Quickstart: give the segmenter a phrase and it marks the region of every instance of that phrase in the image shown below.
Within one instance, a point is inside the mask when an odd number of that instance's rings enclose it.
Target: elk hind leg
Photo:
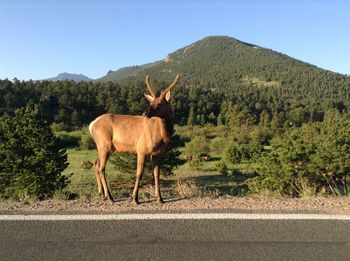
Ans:
[[[98,191],[99,195],[103,196],[104,195],[104,191],[102,186],[99,170],[99,159],[97,159],[94,164],[94,166],[93,166],[96,179],[98,187]]]
[[[103,152],[99,153],[99,167],[98,165],[99,174],[103,189],[104,193],[104,198],[109,200],[113,202],[113,199],[110,192],[106,179],[105,170],[107,161],[110,154],[110,152],[108,151],[101,151]]]
[[[158,203],[163,204],[164,202],[162,198],[159,185],[160,171],[160,158],[158,157],[154,157],[152,158],[153,164],[153,170],[155,186],[155,194]]]

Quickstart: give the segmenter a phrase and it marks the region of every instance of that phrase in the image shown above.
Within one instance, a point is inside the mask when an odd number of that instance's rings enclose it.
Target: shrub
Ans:
[[[243,152],[243,159],[248,160],[257,160],[260,156],[261,158],[262,153],[264,150],[264,149],[263,145],[255,140],[253,140],[248,144],[246,146],[246,151],[245,155]]]
[[[41,199],[52,196],[56,190],[64,188],[68,183],[67,178],[60,173],[68,166],[66,151],[63,150],[48,124],[41,119],[37,108],[33,109],[27,108],[17,109],[14,116],[4,114],[0,119],[0,193],[1,197],[6,198],[18,199],[35,198]]]
[[[227,166],[224,161],[220,160],[222,161],[220,161],[216,164],[216,168],[220,173],[221,174],[225,176],[229,175],[228,174],[228,170]]]
[[[328,112],[326,114],[326,119],[324,123],[315,125],[319,130],[319,135],[317,141],[317,149],[315,154],[311,158],[310,171],[316,175],[319,182],[320,187],[323,187],[329,194],[338,195],[349,195],[349,188],[350,182],[349,178],[350,174],[350,120],[346,119],[337,112],[333,115],[328,115],[332,113]]]
[[[203,165],[203,163],[200,157],[201,156],[196,156],[194,157],[193,157],[191,161],[188,162],[190,163],[188,163],[191,168],[193,169],[197,169],[197,170],[201,168]]]
[[[251,191],[259,193],[266,191],[271,191],[280,195],[295,196],[313,195],[323,193],[338,195],[349,194],[350,156],[350,121],[336,115],[329,122],[306,124],[297,129],[293,128],[283,135],[272,140],[272,151],[264,155],[261,160],[261,167],[258,172],[258,176],[249,182],[249,187]]]
[[[199,195],[199,189],[195,183],[191,180],[181,181],[183,180],[178,180],[175,185],[174,189],[177,194],[182,198],[190,198],[195,197]]]
[[[255,141],[256,140],[252,140],[248,143],[240,144],[234,141],[227,144],[227,145],[224,150],[224,160],[229,163],[240,163],[243,161],[248,161],[255,160],[260,157],[263,150],[263,146]]]
[[[236,168],[234,168],[233,170],[232,168],[231,176],[237,176],[242,174],[240,170]]]
[[[209,145],[209,143],[206,137],[204,136],[195,136],[190,142],[186,143],[186,147],[185,148],[187,155],[190,155],[196,158],[200,159],[201,155],[208,155],[210,150]]]
[[[253,131],[252,131],[250,135],[252,140],[256,142],[255,143],[262,145],[270,145],[270,142],[273,137],[273,134],[271,130],[267,128],[262,127],[258,127],[260,128],[257,128]]]
[[[215,154],[220,155],[223,153],[223,149],[225,146],[227,142],[226,139],[219,137],[215,137],[217,138],[212,139],[210,145],[210,151]]]
[[[55,122],[51,124],[51,127],[54,132],[56,132],[65,131],[67,128],[65,124],[61,122],[59,123],[55,123]]]
[[[65,148],[71,147],[75,147],[79,146],[80,140],[80,135],[73,135],[72,133],[64,131],[63,131],[56,133],[56,137],[57,137],[61,146]]]
[[[224,152],[224,160],[229,163],[240,163],[242,159],[242,152],[240,147],[238,144],[234,142],[231,142],[225,147]]]
[[[85,161],[82,161],[81,167],[84,169],[91,169],[93,165],[93,163],[92,162],[88,160],[83,160]]]
[[[82,134],[79,144],[81,149],[90,150],[95,149],[95,143],[93,139],[90,134],[86,133]]]
[[[312,156],[316,151],[315,137],[307,141],[304,140],[305,130],[299,129],[292,129],[292,130],[279,137],[275,138],[272,142],[272,150],[270,153],[266,153],[261,159],[261,167],[258,175],[250,184],[249,188],[253,191],[257,192],[264,191],[273,191],[283,196],[300,196],[304,187],[310,187],[312,183],[306,183],[309,177],[311,182],[311,174],[308,168]]]

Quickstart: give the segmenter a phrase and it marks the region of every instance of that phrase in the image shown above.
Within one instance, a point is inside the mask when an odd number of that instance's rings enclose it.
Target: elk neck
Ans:
[[[172,110],[170,110],[170,112],[166,114],[161,116],[155,115],[155,117],[158,117],[164,120],[164,126],[166,133],[167,139],[171,140],[170,139],[170,138],[173,134],[174,130],[174,126],[173,119]],[[145,114],[143,114],[144,117],[151,118]]]
[[[173,134],[174,130],[174,126],[172,112],[171,112],[167,114],[163,118],[165,121],[165,126],[167,134],[169,137],[170,138]]]

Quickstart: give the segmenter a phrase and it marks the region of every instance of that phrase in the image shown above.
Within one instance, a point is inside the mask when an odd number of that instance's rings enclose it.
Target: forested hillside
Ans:
[[[160,62],[155,62],[153,63],[145,64],[140,66],[136,66],[124,67],[119,69],[115,71],[110,70],[106,75],[96,80],[96,81],[103,82],[113,81],[117,81],[130,77],[138,75],[143,75],[145,69],[152,67],[159,63]]]
[[[305,88],[316,91],[322,90],[326,91],[334,87],[337,88],[350,83],[349,77],[321,69],[314,66],[274,51],[250,44],[242,42],[230,37],[208,37],[178,50],[170,54],[162,61],[134,68],[142,68],[142,70],[134,70],[132,75],[127,71],[127,76],[135,76],[139,79],[143,78],[146,73],[156,79],[167,81],[177,73],[183,74],[183,83],[190,85],[203,85],[204,87],[224,89],[233,89],[240,85],[253,85],[261,87],[280,87],[291,88],[295,90],[302,90]],[[113,78],[112,72],[106,80],[118,80],[122,77]],[[134,67],[128,67],[130,71]]]

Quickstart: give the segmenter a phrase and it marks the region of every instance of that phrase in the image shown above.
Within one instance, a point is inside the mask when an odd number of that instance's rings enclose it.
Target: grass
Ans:
[[[76,194],[80,196],[80,197],[94,194],[96,184],[96,180],[94,175],[92,169],[83,169],[81,165],[84,160],[88,160],[92,162],[95,160],[96,155],[95,151],[82,150],[72,149],[68,149],[67,152],[69,165],[63,174],[70,177],[70,183],[66,189],[66,190]]]
[[[200,169],[196,170],[191,169],[187,162],[176,170],[174,175],[169,177],[161,177],[161,188],[165,198],[169,197],[189,195],[204,196],[218,196],[227,194],[232,195],[242,195],[247,192],[244,183],[248,178],[252,177],[251,170],[247,169],[246,164],[230,166],[228,168],[238,168],[242,174],[231,176],[224,176],[215,170],[215,165],[220,161],[220,157],[213,157],[209,162],[204,162]],[[70,198],[74,195],[88,198],[97,197],[97,189],[96,180],[93,169],[84,169],[82,166],[83,161],[87,161],[94,162],[97,156],[96,150],[91,150],[67,149],[69,166],[64,172],[65,175],[70,176],[70,183],[66,189],[57,196],[60,198]],[[114,169],[112,164],[108,163],[106,169],[107,180],[110,185],[113,198],[126,198],[131,196],[132,189],[133,185],[134,175],[126,174],[121,173]],[[152,178],[151,173],[144,173],[143,180],[143,185],[140,190],[140,197],[148,199],[153,196]]]
[[[66,190],[76,194],[81,197],[88,197],[97,195],[97,188],[95,175],[93,169],[84,169],[82,166],[83,161],[87,161],[94,162],[97,157],[97,152],[94,150],[86,150],[72,149],[68,149],[67,152],[69,165],[63,174],[70,177],[70,183],[66,189]],[[113,169],[113,167],[111,164],[107,164],[106,172],[108,181],[120,180],[120,173]]]
[[[279,87],[280,85],[281,84],[277,81],[265,81],[261,79],[254,77],[247,77],[247,76],[243,78],[243,82],[248,84],[249,85],[253,85],[257,87]]]

